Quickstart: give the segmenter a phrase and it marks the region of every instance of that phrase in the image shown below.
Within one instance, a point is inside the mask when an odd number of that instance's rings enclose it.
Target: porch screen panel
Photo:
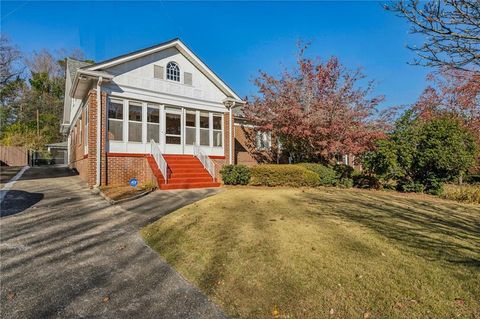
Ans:
[[[141,104],[138,104],[130,102],[129,105],[129,132],[128,140],[131,142],[142,142],[142,108]]]
[[[190,145],[194,145],[196,140],[196,112],[194,111],[188,111],[186,112],[185,123],[185,134],[186,132],[185,140],[185,144]]]
[[[222,118],[221,114],[213,114],[213,146],[220,147],[222,146],[222,139],[223,141],[222,134]]]
[[[210,146],[209,139],[209,114],[207,113],[200,113],[200,145],[206,146]]]
[[[166,122],[165,132],[165,136],[166,144],[181,144],[181,114],[166,113],[165,124]]]
[[[110,100],[108,104],[108,136],[109,140],[123,141],[123,102],[118,100]]]
[[[147,110],[147,143],[151,141],[153,139],[157,144],[159,141],[160,119],[160,115],[159,108],[156,106],[152,105],[148,105]]]

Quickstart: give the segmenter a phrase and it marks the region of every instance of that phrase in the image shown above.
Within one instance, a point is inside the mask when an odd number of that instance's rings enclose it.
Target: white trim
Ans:
[[[115,59],[111,61],[103,63],[84,69],[85,70],[96,71],[94,70],[104,69],[120,64],[145,56],[173,47],[175,47],[188,59],[203,73],[223,92],[228,96],[230,96],[242,102],[242,99],[232,90],[217,76],[190,50],[178,39],[162,46],[159,46],[139,53],[126,56],[126,57]]]

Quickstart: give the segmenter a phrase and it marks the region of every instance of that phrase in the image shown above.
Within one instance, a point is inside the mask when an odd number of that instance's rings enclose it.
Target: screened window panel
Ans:
[[[151,141],[152,139],[156,142],[158,143],[159,141],[159,126],[158,124],[154,124],[148,123],[147,126],[147,143]]]
[[[108,107],[108,117],[112,119],[123,119],[123,103],[120,101],[110,100]]]
[[[207,129],[200,129],[200,145],[208,146],[210,145],[209,140],[209,130]]]
[[[196,127],[196,114],[194,113],[187,112],[186,115],[185,121],[185,125],[188,127]]]
[[[181,142],[181,138],[178,136],[166,136],[166,144],[180,144]]]
[[[222,146],[222,131],[213,130],[213,146],[220,147]]]
[[[200,128],[209,128],[209,117],[208,113],[201,113],[200,116]]]
[[[147,122],[152,123],[160,123],[160,112],[158,108],[152,107],[147,107]]]
[[[141,105],[131,104],[129,106],[129,120],[132,121],[142,121],[142,107]]]
[[[186,129],[185,143],[189,145],[193,145],[195,144],[196,136],[196,129],[191,127],[186,127],[185,131]]]
[[[222,117],[218,115],[213,115],[213,129],[216,130],[221,130],[222,128]]]
[[[166,116],[166,129],[165,127],[166,134],[176,135],[180,135],[181,133],[181,115],[179,114],[173,114],[167,113]]]
[[[122,141],[123,139],[123,121],[113,119],[109,119],[108,124],[108,134],[109,140]]]
[[[134,122],[130,121],[129,124],[129,139],[127,139],[131,142],[142,142],[142,123],[140,122]]]

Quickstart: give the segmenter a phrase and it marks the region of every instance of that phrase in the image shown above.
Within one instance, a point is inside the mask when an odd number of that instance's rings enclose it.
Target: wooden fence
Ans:
[[[28,152],[25,147],[17,146],[4,146],[0,145],[0,165],[17,166],[24,166],[28,164]]]

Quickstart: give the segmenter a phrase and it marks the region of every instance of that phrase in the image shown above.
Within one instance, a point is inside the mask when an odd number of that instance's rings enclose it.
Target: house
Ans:
[[[68,138],[68,162],[91,187],[110,185],[127,184],[130,179],[136,178],[140,184],[155,183],[162,189],[175,189],[219,186],[219,170],[223,164],[234,164],[234,128],[233,109],[243,105],[244,101],[204,63],[178,38],[164,43],[93,64],[67,58],[66,87],[62,131]]]

